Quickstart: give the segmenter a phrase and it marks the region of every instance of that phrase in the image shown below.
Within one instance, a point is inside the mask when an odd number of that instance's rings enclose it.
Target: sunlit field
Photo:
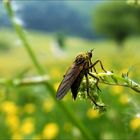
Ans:
[[[55,103],[50,95],[51,93],[45,90],[43,85],[12,87],[7,85],[0,85],[0,138],[23,139],[29,138],[34,139],[43,139],[41,138],[50,139],[82,139],[83,137],[78,128],[72,124],[65,114]],[[27,38],[31,45],[39,61],[45,70],[47,75],[49,76],[49,82],[53,85],[56,90],[66,71],[72,63],[77,54],[81,52],[85,52],[89,50],[94,49],[92,61],[99,59],[101,60],[106,70],[112,71],[117,74],[127,73],[128,69],[130,71],[129,76],[140,84],[140,79],[139,77],[140,73],[139,68],[140,70],[140,37],[132,37],[126,40],[124,44],[124,48],[118,48],[116,43],[111,40],[104,40],[94,41],[73,37],[66,37],[65,43],[65,47],[63,50],[55,46],[55,38],[53,34],[38,33],[33,31],[26,32]],[[107,112],[100,114],[92,108],[90,102],[77,99],[75,102],[71,97],[70,91],[64,99],[64,103],[74,112],[73,115],[76,116],[91,134],[96,139],[139,139],[140,137],[140,94],[129,89],[117,86],[101,85],[99,83],[102,93],[102,98],[107,107]],[[0,77],[9,79],[16,78],[24,70],[29,69],[21,76],[24,77],[36,76],[40,75],[36,71],[28,55],[14,31],[6,29],[1,29],[0,34],[0,41],[10,48],[4,51],[0,49]],[[97,65],[99,73],[102,71]]]

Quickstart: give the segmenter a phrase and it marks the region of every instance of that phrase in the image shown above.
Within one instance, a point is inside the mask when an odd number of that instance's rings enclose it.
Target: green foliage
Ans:
[[[139,19],[140,7],[136,7],[134,6],[128,5],[124,2],[111,2],[109,3],[105,3],[105,4],[100,6],[96,11],[95,18],[93,21],[95,25],[96,31],[100,33],[110,37],[117,41],[119,44],[123,43],[124,40],[129,36],[135,33],[138,33],[139,29],[140,31],[139,24]]]

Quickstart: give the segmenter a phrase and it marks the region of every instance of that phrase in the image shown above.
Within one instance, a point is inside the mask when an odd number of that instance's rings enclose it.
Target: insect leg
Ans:
[[[92,65],[92,62],[90,58],[89,64]],[[92,73],[92,69],[91,67],[91,71]]]
[[[103,71],[106,72],[107,72],[104,68],[102,62],[99,60],[96,61],[96,62],[89,66],[89,70],[90,69],[93,67],[94,68],[94,66],[98,63],[100,63],[100,65]],[[96,69],[94,69],[94,70],[95,70]]]
[[[85,74],[86,80],[86,89],[87,87],[86,91],[87,89],[87,94],[92,101],[97,107],[98,105],[94,99],[90,96],[89,91],[89,81],[88,76],[89,75]]]
[[[93,67],[95,73],[98,74],[95,67]]]
[[[98,74],[95,67],[94,66],[92,67],[91,70],[92,73],[92,69],[93,67],[94,72],[97,74]],[[90,64],[91,67],[92,63],[91,59],[90,58],[90,62],[89,60]]]
[[[88,74],[92,77],[96,79],[97,80],[96,83],[96,87],[97,87],[99,91],[101,91],[98,85],[99,81],[99,78],[95,76],[89,72]]]

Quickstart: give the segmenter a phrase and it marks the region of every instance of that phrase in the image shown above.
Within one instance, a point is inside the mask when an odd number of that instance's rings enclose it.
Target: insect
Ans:
[[[88,75],[96,79],[96,85],[99,90],[100,90],[98,86],[99,78],[94,76],[91,72],[92,72],[92,68],[97,74],[96,68],[95,70],[95,66],[98,62],[105,73],[106,71],[103,67],[102,62],[99,60],[98,60],[93,63],[92,62],[91,60],[92,56],[92,52],[93,50],[88,51],[90,52],[83,53],[78,55],[70,68],[69,68],[64,76],[64,77],[58,88],[56,98],[59,100],[61,100],[67,93],[71,88],[72,95],[74,99],[75,100],[77,96],[80,85],[84,76],[85,76],[86,80],[86,87],[87,95],[91,98],[92,102],[97,106],[99,106],[96,102],[92,97],[90,97],[89,90],[89,82]]]

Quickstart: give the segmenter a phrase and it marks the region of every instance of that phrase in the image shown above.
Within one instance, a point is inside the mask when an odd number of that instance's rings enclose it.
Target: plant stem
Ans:
[[[92,73],[93,76],[94,74],[94,76],[99,78],[99,82],[102,83],[106,84],[111,85],[121,86],[128,87],[139,93],[140,93],[140,84],[137,83],[130,79],[127,75],[123,77],[124,76],[119,76],[111,72],[106,72],[108,73],[97,73],[99,74],[95,73]]]
[[[10,18],[12,22],[16,32],[17,33],[25,48],[30,58],[36,69],[40,75],[44,75],[45,73],[44,69],[42,67],[36,57],[31,47],[26,38],[26,36],[21,26],[21,25],[18,24],[15,19],[16,19],[16,17],[12,9],[11,5],[10,0],[3,0],[5,7]],[[64,113],[62,114],[65,114],[74,125],[78,127],[82,134],[86,139],[94,139],[92,135],[90,134],[89,133],[83,124],[77,119],[72,111],[62,102],[58,102],[56,99],[55,90],[52,85],[48,82],[45,82],[45,87],[50,90],[51,95],[58,106],[62,109]]]

